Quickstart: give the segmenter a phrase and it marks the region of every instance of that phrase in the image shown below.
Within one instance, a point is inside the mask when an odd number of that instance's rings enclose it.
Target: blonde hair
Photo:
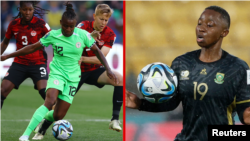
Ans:
[[[109,17],[113,14],[113,9],[110,8],[109,5],[105,4],[98,4],[95,10],[95,15],[106,13],[110,16]]]

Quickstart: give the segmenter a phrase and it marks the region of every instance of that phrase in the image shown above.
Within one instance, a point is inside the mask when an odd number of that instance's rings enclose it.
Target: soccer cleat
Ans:
[[[28,140],[29,136],[26,136],[24,135],[20,137],[19,140],[20,141],[30,141]]]
[[[37,133],[36,133],[34,137],[33,136],[32,140],[42,140],[44,136],[43,134]]]
[[[33,136],[32,140],[42,140],[44,137],[45,132],[41,133],[39,133],[39,131],[42,127],[42,126],[45,121],[45,119],[43,119],[37,126],[34,131],[36,133],[34,137]],[[41,132],[41,131],[40,130],[40,132]]]
[[[119,124],[121,123],[117,120],[112,120],[109,125],[109,129],[112,129],[118,132],[120,132],[122,129]]]
[[[37,126],[34,130],[33,132],[36,133],[38,133],[39,129],[41,128],[43,123],[44,123],[45,119],[43,119]]]

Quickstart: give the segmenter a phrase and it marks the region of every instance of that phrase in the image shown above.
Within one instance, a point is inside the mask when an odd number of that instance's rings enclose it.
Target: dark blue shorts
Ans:
[[[107,70],[103,67],[100,68],[99,68],[93,71],[86,72],[82,72],[81,74],[81,78],[77,88],[77,92],[79,90],[84,83],[91,85],[94,85],[98,87],[99,88],[101,88],[105,85],[97,83],[97,81],[101,74],[105,71]]]
[[[18,89],[20,84],[27,78],[29,77],[33,80],[34,86],[35,84],[34,88],[37,89],[36,83],[40,80],[48,80],[47,65],[48,64],[35,65],[29,66],[20,64],[13,62],[11,66],[7,72],[4,78],[5,79],[10,81],[16,86],[13,88]]]

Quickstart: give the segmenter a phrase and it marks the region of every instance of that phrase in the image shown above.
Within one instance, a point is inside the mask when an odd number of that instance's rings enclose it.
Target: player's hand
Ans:
[[[1,61],[4,61],[9,58],[5,55],[1,55]]]
[[[138,97],[133,93],[127,90],[126,91],[126,105],[125,103],[126,107],[130,108],[137,109],[139,108],[141,104],[141,100],[138,98],[140,97]]]
[[[94,41],[101,42],[97,39],[100,39],[101,35],[98,31],[94,30],[93,32],[92,30],[91,36],[96,40]]]
[[[110,70],[107,70],[107,76],[115,82],[115,84],[119,84],[119,81],[115,74]]]

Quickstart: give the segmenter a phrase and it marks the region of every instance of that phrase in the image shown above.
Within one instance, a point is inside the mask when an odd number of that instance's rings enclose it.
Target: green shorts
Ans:
[[[47,83],[46,92],[49,88],[53,88],[59,90],[58,98],[71,104],[72,104],[74,97],[74,96],[76,93],[76,89],[78,85],[79,82],[73,82],[69,81],[62,76],[58,75],[49,75],[49,78]]]

